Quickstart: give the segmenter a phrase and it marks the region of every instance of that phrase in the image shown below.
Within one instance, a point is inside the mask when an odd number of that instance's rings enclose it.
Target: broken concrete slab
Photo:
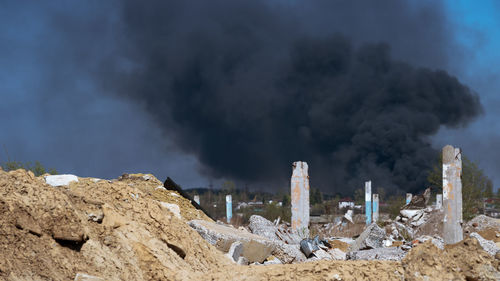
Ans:
[[[45,176],[45,179],[46,183],[50,185],[55,187],[62,186],[68,186],[72,181],[78,182],[78,177],[74,175],[68,174],[64,174],[60,175],[51,175]]]
[[[354,242],[354,243],[349,246],[349,251],[357,251],[366,249],[383,248],[383,241],[385,238],[386,234],[385,230],[379,227],[376,223],[372,223],[372,224],[368,226]]]
[[[233,261],[238,262],[239,259],[242,254],[243,250],[243,245],[241,242],[237,241],[235,242],[233,242],[227,254],[227,256],[231,258]]]
[[[398,247],[392,247],[388,248],[381,248],[366,250],[347,252],[347,260],[384,260],[399,261],[403,259],[406,254],[407,253]]]
[[[475,232],[470,234],[470,237],[476,238],[483,249],[491,255],[493,256],[497,255],[495,254],[500,251],[500,248],[492,241],[484,239],[482,236]]]
[[[284,242],[288,244],[299,244],[301,240],[299,236],[283,226],[279,226],[261,216],[257,215],[252,215],[249,220],[249,224],[248,226],[252,233],[261,236],[265,237],[272,240]]]
[[[327,252],[331,255],[333,261],[334,260],[346,260],[346,253],[343,251],[337,248],[333,248],[335,249],[331,249]]]
[[[248,262],[263,262],[272,252],[276,247],[272,241],[266,238],[240,230],[232,228],[222,225],[202,220],[192,220],[187,223],[194,229],[208,242],[223,252],[228,252],[231,245],[237,241],[243,243],[243,251],[242,255],[250,261]]]

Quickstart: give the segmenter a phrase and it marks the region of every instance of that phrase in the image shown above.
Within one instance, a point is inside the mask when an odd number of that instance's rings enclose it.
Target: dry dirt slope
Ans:
[[[498,260],[481,250],[475,240],[467,240],[444,252],[425,244],[411,251],[403,262],[375,261],[326,261],[287,265],[257,266],[239,266],[234,264],[220,252],[203,240],[186,222],[192,219],[209,219],[204,214],[193,208],[187,200],[172,192],[157,188],[162,183],[150,175],[130,175],[115,181],[111,181],[82,178],[66,187],[54,187],[47,185],[43,179],[23,170],[5,172],[0,170],[0,280],[73,280],[79,272],[100,277],[104,280],[405,280],[498,280]],[[177,217],[162,205],[161,201],[178,204],[182,218]]]

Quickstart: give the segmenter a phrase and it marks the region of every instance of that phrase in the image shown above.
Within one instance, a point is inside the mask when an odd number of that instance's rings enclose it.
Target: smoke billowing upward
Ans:
[[[313,1],[308,4],[285,4],[279,1],[162,1],[143,3],[131,1],[122,7],[120,42],[115,62],[106,77],[106,87],[144,105],[166,134],[184,150],[197,156],[206,173],[214,177],[224,177],[246,182],[274,182],[289,178],[291,162],[300,160],[309,162],[312,184],[330,192],[341,191],[360,186],[364,180],[370,179],[389,189],[416,190],[424,187],[427,171],[437,154],[428,140],[442,126],[456,127],[465,125],[482,111],[478,95],[444,71],[413,66],[408,63],[422,63],[433,67],[436,60],[446,63],[442,55],[447,47],[439,12],[436,8],[390,1],[375,5],[366,0],[366,17],[347,18],[357,10],[341,1]],[[374,38],[365,27],[378,18],[387,29]],[[423,19],[435,24],[429,33],[417,25]],[[340,17],[346,19],[343,25],[335,25]],[[393,48],[397,58],[390,55]],[[391,33],[399,37],[391,39]]]

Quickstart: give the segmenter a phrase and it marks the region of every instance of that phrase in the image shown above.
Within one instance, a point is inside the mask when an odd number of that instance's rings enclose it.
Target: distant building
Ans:
[[[350,198],[344,198],[339,200],[339,209],[348,208],[354,208],[355,204],[354,201]]]

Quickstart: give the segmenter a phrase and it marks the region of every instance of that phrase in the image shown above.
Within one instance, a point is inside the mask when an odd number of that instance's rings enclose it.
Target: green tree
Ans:
[[[35,176],[40,176],[47,173],[54,175],[58,173],[56,170],[50,167],[47,171],[45,168],[39,161],[35,161],[34,165],[33,166],[31,162],[27,162],[23,164],[22,162],[14,161],[8,161],[3,164],[2,167],[5,171],[10,171],[20,169],[24,169],[28,171],[32,171],[33,172]]]
[[[462,194],[463,216],[464,220],[469,220],[479,213],[483,206],[483,198],[493,196],[493,186],[491,180],[484,174],[482,170],[478,168],[477,164],[471,161],[462,153]],[[439,190],[439,192],[442,192],[442,154],[440,156],[433,167],[428,176],[428,181],[431,185]]]

